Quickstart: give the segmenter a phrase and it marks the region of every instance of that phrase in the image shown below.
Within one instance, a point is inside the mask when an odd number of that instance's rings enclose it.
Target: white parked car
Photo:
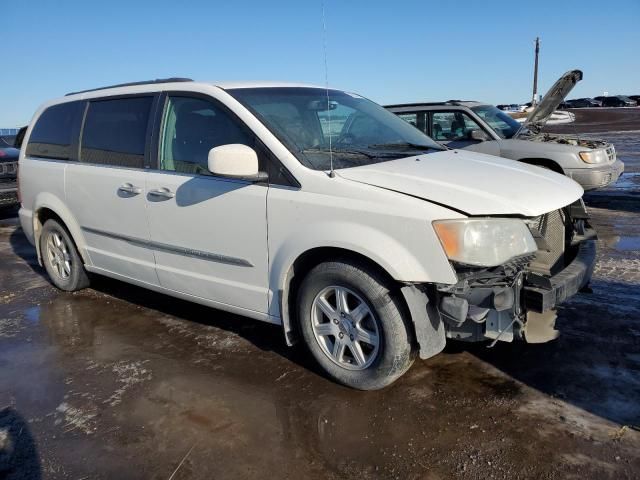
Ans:
[[[498,156],[546,168],[566,175],[578,182],[586,190],[603,188],[616,182],[624,170],[624,163],[617,158],[614,146],[603,140],[582,138],[578,135],[561,135],[542,132],[543,127],[547,124],[571,123],[575,118],[575,113],[555,110],[581,78],[583,73],[577,69],[566,73],[556,82],[522,124],[493,105],[474,101],[453,101],[430,103],[418,103],[386,106],[389,110],[397,114],[436,140],[451,148],[464,149]]]
[[[22,227],[56,287],[70,292],[89,285],[88,272],[104,275],[202,304],[282,326],[287,344],[301,340],[328,374],[341,383],[360,389],[375,389],[390,384],[408,369],[417,353],[424,359],[443,350],[447,338],[472,341],[521,339],[537,342],[556,337],[554,307],[589,282],[596,251],[578,183],[553,172],[474,152],[447,150],[384,108],[353,93],[310,86],[279,84],[202,83],[177,79],[139,83],[76,93],[47,103],[38,109],[27,131],[19,162]]]

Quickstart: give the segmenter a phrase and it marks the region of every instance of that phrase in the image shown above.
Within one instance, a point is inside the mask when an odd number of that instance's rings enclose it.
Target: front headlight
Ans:
[[[503,218],[487,218],[481,219],[442,220],[433,222],[434,229],[447,255],[450,260],[470,265],[491,267],[503,264],[514,257],[535,252],[538,248],[534,239],[526,224],[522,220]]]
[[[607,156],[604,152],[596,151],[583,151],[579,152],[579,156],[582,161],[590,164],[605,163],[607,160]]]

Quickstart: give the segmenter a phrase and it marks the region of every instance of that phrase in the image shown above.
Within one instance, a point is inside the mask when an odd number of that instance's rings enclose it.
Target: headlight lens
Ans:
[[[487,267],[500,265],[517,256],[537,252],[537,245],[527,226],[522,220],[516,219],[487,218],[485,219],[467,219],[434,221],[433,225],[436,233],[447,255],[450,260],[470,265]]]
[[[593,151],[582,151],[584,152],[579,152],[579,156],[581,160],[587,163],[593,164],[606,162],[606,153],[604,156],[601,152]]]

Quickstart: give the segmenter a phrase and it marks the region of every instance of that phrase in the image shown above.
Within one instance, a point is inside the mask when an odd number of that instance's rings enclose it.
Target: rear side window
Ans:
[[[63,160],[69,160],[71,156],[72,144],[75,121],[79,112],[80,106],[80,102],[70,102],[49,107],[39,117],[30,135],[26,151],[26,155],[44,158]]]
[[[153,97],[149,96],[95,101],[90,102],[85,118],[81,142],[80,161],[88,163],[100,164],[143,169],[147,128]]]

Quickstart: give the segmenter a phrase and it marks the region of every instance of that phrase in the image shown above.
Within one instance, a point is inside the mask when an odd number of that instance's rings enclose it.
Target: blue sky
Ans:
[[[570,96],[574,97],[611,93],[640,94],[640,67],[637,60],[640,43],[640,0],[598,2],[590,1],[437,1],[354,1],[325,0],[330,86],[355,91],[380,103],[458,98],[483,100],[494,103],[524,102],[530,100],[534,37],[541,36],[540,89],[544,92],[561,73],[573,68],[582,68],[585,77]],[[0,128],[26,124],[39,104],[70,91],[117,83],[170,76],[185,76],[200,80],[283,80],[324,84],[321,0],[278,1],[116,0],[107,1],[43,0],[6,0],[2,8],[2,38],[5,53],[0,93]]]

